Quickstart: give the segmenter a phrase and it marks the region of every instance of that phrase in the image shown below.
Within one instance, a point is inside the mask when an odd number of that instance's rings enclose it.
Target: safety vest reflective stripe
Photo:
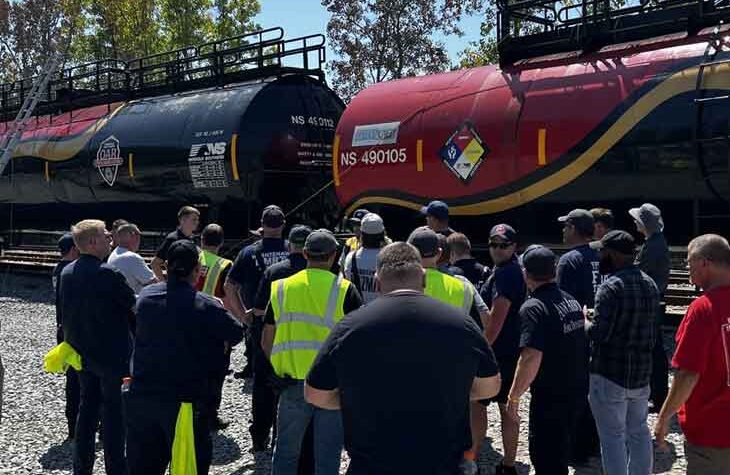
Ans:
[[[323,344],[323,342],[315,341],[287,341],[273,345],[272,350],[272,354],[279,353],[284,351],[301,350],[310,350],[319,351]]]

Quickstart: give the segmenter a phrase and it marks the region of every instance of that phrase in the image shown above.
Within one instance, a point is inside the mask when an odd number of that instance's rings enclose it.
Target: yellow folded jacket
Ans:
[[[193,410],[192,403],[184,402],[180,406],[175,429],[175,435],[172,448],[172,454],[170,470],[170,475],[197,475],[197,467],[193,427]]]
[[[82,361],[81,357],[71,345],[66,342],[62,342],[47,353],[44,358],[44,371],[51,373],[64,373],[68,370],[69,366],[78,371],[82,370]]]

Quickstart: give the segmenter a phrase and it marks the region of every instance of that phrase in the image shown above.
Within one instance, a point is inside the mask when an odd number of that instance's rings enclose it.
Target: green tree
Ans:
[[[211,12],[213,5],[211,0],[160,0],[161,19],[164,42],[167,50],[171,50],[202,43],[208,41],[213,35],[215,29]]]
[[[214,0],[214,5],[216,13],[215,24],[215,36],[220,39],[239,35],[259,29],[261,27],[252,20],[261,10],[261,6],[259,0]]]
[[[444,43],[434,38],[437,33],[444,35],[463,35],[458,26],[462,15],[481,10],[484,0],[322,0],[322,4],[332,14],[326,30],[330,44],[338,58],[329,62],[328,68],[333,75],[335,90],[344,98],[348,99],[360,90],[374,83],[424,73],[432,73],[445,70],[450,64]]]

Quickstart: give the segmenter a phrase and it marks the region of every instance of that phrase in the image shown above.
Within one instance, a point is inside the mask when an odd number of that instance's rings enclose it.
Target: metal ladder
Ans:
[[[49,58],[25,99],[13,123],[8,127],[7,132],[0,143],[0,177],[9,162],[16,147],[21,139],[27,124],[35,109],[45,93],[49,83],[52,77],[56,71],[63,58],[63,53],[55,53]]]

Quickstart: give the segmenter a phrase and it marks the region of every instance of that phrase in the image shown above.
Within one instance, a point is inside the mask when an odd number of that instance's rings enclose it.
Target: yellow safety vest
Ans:
[[[206,277],[201,290],[204,293],[213,296],[217,287],[221,274],[228,266],[232,265],[232,261],[221,257],[211,252],[204,250],[200,254],[200,265],[207,269]]]
[[[470,312],[474,299],[472,288],[463,281],[432,268],[426,269],[426,285],[425,294],[431,297],[462,310],[467,314]]]
[[[327,270],[309,268],[301,271],[290,277],[272,282],[270,304],[273,310],[276,327],[276,331],[271,354],[271,363],[277,376],[287,376],[304,381],[318,352],[334,327],[344,316],[343,306],[346,293],[351,283],[340,275],[336,276]]]

